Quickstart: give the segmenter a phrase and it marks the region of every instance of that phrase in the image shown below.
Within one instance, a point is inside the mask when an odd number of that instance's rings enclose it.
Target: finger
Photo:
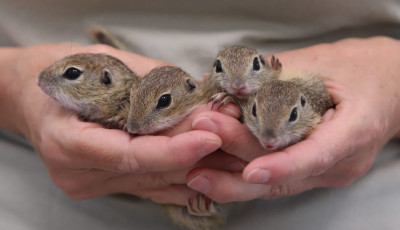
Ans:
[[[173,204],[182,205],[182,206],[186,205],[188,199],[195,196],[197,192],[196,192],[189,188],[185,185],[170,185],[163,188],[152,189],[128,190],[122,192],[119,188],[117,192],[112,192],[104,190],[101,186],[93,187],[83,192],[77,192],[68,194],[72,199],[79,200],[107,195],[110,194],[129,194],[133,195],[138,196],[144,199],[149,199],[155,202],[165,204]]]
[[[187,181],[188,186],[194,190],[206,195],[212,199],[220,203],[224,203],[242,201],[247,201],[259,198],[268,199],[273,199],[296,194],[320,186],[325,181],[314,177],[292,183],[277,185],[251,184],[244,181],[239,173],[229,173],[229,172],[211,169],[197,168],[188,174]]]
[[[134,138],[131,142],[131,150],[126,154],[125,163],[129,163],[128,168],[129,172],[135,172],[168,171],[192,167],[196,163],[202,158],[220,148],[222,140],[218,136],[212,133],[203,131],[190,131],[172,137],[160,136],[145,136]]]
[[[265,150],[259,143],[257,139],[253,136],[249,129],[245,125],[240,123],[238,120],[220,113],[211,111],[209,112],[204,112],[196,116],[192,124],[193,129],[198,130],[203,130],[207,131],[212,132],[220,136],[223,141],[221,148],[226,152],[235,156],[241,159],[248,161],[252,160],[257,157],[269,153],[269,151]]]
[[[189,169],[186,170],[160,173],[132,174],[123,174],[111,173],[99,170],[73,171],[68,171],[65,176],[59,175],[57,180],[61,182],[61,184],[56,184],[73,199],[85,199],[109,194],[122,193],[135,194],[141,190],[146,190],[161,189],[174,184],[179,185],[185,184],[185,179]]]
[[[209,103],[208,104],[204,104],[199,106],[191,112],[189,116],[178,124],[172,128],[165,131],[159,133],[160,135],[173,136],[184,132],[191,131],[192,129],[192,125],[193,121],[198,115],[199,114],[206,111],[211,111],[212,109],[212,105],[213,104]],[[231,117],[238,119],[240,116],[240,112],[238,108],[234,105],[230,103],[220,108],[219,112]]]
[[[161,189],[146,190],[140,191],[139,190],[138,194],[140,197],[149,199],[155,202],[163,204],[174,204],[182,206],[186,206],[188,199],[196,196],[197,192],[196,192],[189,188],[185,185],[172,185]]]
[[[93,123],[78,121],[76,117],[71,117],[72,121],[60,124],[51,132],[61,132],[65,135],[59,135],[62,140],[58,140],[64,148],[69,150],[68,154],[55,154],[64,159],[57,159],[78,168],[97,168],[119,173],[142,172],[168,171],[189,168],[202,158],[218,149],[221,145],[221,141],[219,137],[213,133],[202,131],[192,131],[177,135],[173,137],[159,136],[141,136],[132,138],[126,133],[120,130],[106,129]],[[61,130],[69,130],[65,133]]]
[[[206,168],[197,168],[188,174],[187,179],[187,184],[190,188],[203,194],[220,203],[224,203],[236,201],[246,201],[254,199],[262,196],[268,192],[272,185],[256,184],[250,184],[244,181],[241,176],[241,173],[235,172],[229,172]]]

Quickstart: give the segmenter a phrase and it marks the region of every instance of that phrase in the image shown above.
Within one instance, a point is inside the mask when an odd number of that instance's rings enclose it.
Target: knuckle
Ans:
[[[139,159],[136,155],[137,154],[131,154],[127,153],[125,156],[125,158],[123,158],[121,164],[119,164],[118,169],[119,170],[123,172],[135,173],[139,173],[144,172],[144,168],[141,166],[143,165]]]
[[[351,178],[355,179],[360,177],[364,175],[371,167],[373,163],[373,161],[370,161],[359,164],[347,170],[347,174],[349,178]]]
[[[170,184],[166,178],[165,178],[164,174],[160,173],[152,173],[150,176],[150,181],[152,188],[160,188],[169,186]]]
[[[379,35],[381,36],[376,36],[369,38],[370,40],[382,43],[391,42],[395,42],[396,40],[387,36]]]
[[[331,154],[325,153],[321,153],[323,154],[318,155],[318,159],[316,161],[314,168],[311,173],[312,176],[318,176],[322,174],[331,167],[332,163],[332,158]]]

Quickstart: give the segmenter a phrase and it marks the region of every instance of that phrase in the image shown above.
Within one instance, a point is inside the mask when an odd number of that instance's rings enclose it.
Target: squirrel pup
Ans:
[[[282,80],[273,80],[262,86],[254,96],[252,96],[242,108],[245,123],[252,132],[257,138],[263,147],[269,150],[275,150],[284,148],[305,138],[322,120],[323,114],[330,108],[334,106],[321,78],[315,75],[305,73],[298,71],[294,71],[287,74],[282,75]]]
[[[252,94],[256,92],[263,84],[270,80],[277,79],[282,67],[281,63],[273,55],[271,59],[271,63],[266,62],[263,56],[256,50],[252,48],[244,46],[231,46],[218,53],[209,77],[209,84],[211,89],[217,89],[211,99],[214,104],[223,98],[223,100],[219,107],[229,102],[246,99]]]
[[[127,123],[127,131],[132,134],[139,134],[144,135],[149,134],[153,134],[171,127],[178,123],[200,104],[207,102],[209,95],[208,91],[203,83],[198,81],[180,68],[171,66],[161,66],[153,69],[142,79],[138,87],[131,89],[130,108]]]
[[[66,108],[77,113],[82,120],[96,122],[101,124],[108,128],[117,128],[124,129],[129,108],[129,93],[131,88],[135,88],[139,84],[140,78],[118,59],[106,54],[81,53],[68,56],[56,62],[41,72],[37,79],[38,86],[47,94]]]

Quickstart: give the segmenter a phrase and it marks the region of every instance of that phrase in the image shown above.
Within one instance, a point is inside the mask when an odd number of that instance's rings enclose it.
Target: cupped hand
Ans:
[[[1,65],[4,83],[8,79],[9,87],[1,94],[8,96],[8,102],[1,99],[1,105],[4,110],[0,113],[3,120],[2,126],[12,131],[20,133],[29,139],[43,160],[53,181],[69,196],[74,199],[85,199],[107,194],[122,193],[132,194],[161,203],[172,203],[185,205],[188,198],[194,196],[195,192],[185,185],[185,178],[188,171],[196,165],[215,165],[215,162],[222,162],[226,170],[230,168],[237,168],[236,158],[222,153],[217,153],[205,158],[209,154],[216,151],[221,145],[221,140],[217,135],[210,132],[198,130],[192,131],[190,119],[159,136],[143,136],[133,137],[120,130],[105,129],[98,124],[80,121],[75,114],[67,111],[41,91],[36,84],[36,78],[43,69],[65,56],[79,52],[102,53],[107,53],[120,59],[139,75],[143,76],[153,68],[166,63],[111,48],[103,45],[83,46],[72,44],[53,44],[6,50],[12,58],[6,66],[5,62]],[[207,106],[201,106],[197,112],[207,110]],[[12,79],[6,77],[11,75]]]
[[[212,131],[222,138],[222,150],[249,162],[242,173],[206,168],[197,168],[188,173],[187,182],[190,188],[205,194],[216,201],[221,202],[243,201],[258,198],[270,199],[299,193],[306,190],[318,187],[338,187],[348,185],[366,173],[373,163],[376,156],[387,141],[399,134],[400,122],[399,88],[400,82],[399,68],[400,58],[400,42],[389,38],[380,37],[365,39],[346,39],[330,44],[322,44],[306,48],[275,54],[282,62],[284,68],[298,69],[321,74],[324,78],[328,91],[336,105],[335,109],[327,112],[324,116],[324,121],[304,140],[281,151],[270,153],[262,148],[244,125],[232,118],[227,119],[214,112],[205,112],[198,115],[193,124],[194,129]]]

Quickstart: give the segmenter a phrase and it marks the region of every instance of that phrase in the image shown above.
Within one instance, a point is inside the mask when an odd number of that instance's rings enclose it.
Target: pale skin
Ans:
[[[237,110],[231,106],[220,112],[210,111],[208,106],[201,106],[177,127],[159,136],[131,137],[122,131],[105,129],[97,124],[79,121],[74,114],[68,113],[41,91],[34,82],[39,72],[54,61],[74,52],[104,52],[117,56],[141,76],[154,67],[165,63],[101,46],[83,47],[65,44],[13,49],[0,49],[1,86],[7,85],[0,93],[0,126],[9,130],[26,136],[33,144],[45,163],[54,182],[73,199],[84,199],[114,193],[128,193],[162,203],[186,204],[187,199],[199,191],[219,202],[245,201],[257,198],[269,199],[298,193],[316,187],[335,187],[349,185],[369,169],[375,157],[387,141],[400,135],[400,109],[397,92],[400,81],[398,66],[400,62],[400,45],[398,41],[385,38],[353,39],[276,54],[285,66],[320,73],[328,78],[326,85],[337,107],[325,115],[323,123],[304,141],[282,151],[266,155],[264,150],[244,125],[237,121]],[[212,154],[220,146],[224,152]],[[174,152],[174,158],[169,157]],[[248,164],[238,158],[246,160]]]
[[[323,123],[305,140],[281,151],[263,156],[264,150],[255,144],[255,140],[248,132],[245,127],[232,119],[227,120],[213,112],[207,112],[197,115],[199,120],[193,128],[213,131],[223,139],[222,149],[236,156],[250,161],[242,173],[200,168],[195,169],[188,174],[187,181],[189,187],[205,194],[211,198],[219,202],[244,201],[259,198],[271,199],[299,193],[317,187],[337,187],[346,186],[366,173],[385,143],[391,139],[400,137],[400,110],[399,97],[400,73],[398,68],[400,61],[400,41],[382,37],[377,37],[368,39],[347,39],[331,44],[323,44],[301,49],[276,54],[286,68],[294,68],[319,73],[323,76],[327,77],[325,82],[330,95],[337,106],[335,110],[330,110],[325,114]]]
[[[79,52],[107,53],[117,57],[123,61],[139,75],[143,76],[153,68],[167,63],[132,54],[101,45],[83,47],[75,44],[59,44],[55,45],[43,45],[24,48],[0,48],[0,66],[1,72],[0,85],[4,86],[0,94],[0,126],[10,131],[24,135],[33,145],[45,164],[54,183],[73,199],[85,199],[108,194],[121,193],[132,194],[161,203],[172,203],[185,205],[189,197],[193,197],[196,193],[185,185],[185,178],[188,171],[196,165],[218,166],[213,162],[222,162],[223,170],[242,170],[244,166],[242,162],[235,157],[220,153],[209,155],[219,148],[222,143],[221,139],[215,134],[206,131],[196,130],[192,131],[190,123],[184,122],[174,129],[159,136],[150,136],[132,137],[127,133],[120,130],[105,129],[98,124],[80,121],[75,114],[67,111],[40,90],[36,83],[36,78],[43,69],[64,56]],[[206,105],[196,109],[200,112],[209,109]],[[232,113],[227,107],[227,114]]]

